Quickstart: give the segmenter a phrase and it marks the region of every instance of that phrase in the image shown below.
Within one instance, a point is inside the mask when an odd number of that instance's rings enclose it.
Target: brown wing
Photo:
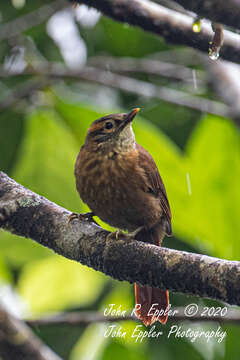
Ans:
[[[167,222],[166,231],[167,235],[171,235],[172,231],[171,226],[171,212],[170,207],[167,196],[165,187],[162,180],[157,167],[154,160],[150,154],[141,146],[137,143],[137,148],[139,156],[139,163],[144,170],[146,175],[149,182],[149,192],[153,193],[157,197],[159,198],[163,211],[164,216]]]

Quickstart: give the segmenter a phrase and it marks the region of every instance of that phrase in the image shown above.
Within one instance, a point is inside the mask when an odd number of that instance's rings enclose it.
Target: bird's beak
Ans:
[[[132,122],[132,121],[140,110],[140,108],[136,108],[130,111],[130,112],[126,114],[126,116],[124,120],[124,127],[131,122]]]

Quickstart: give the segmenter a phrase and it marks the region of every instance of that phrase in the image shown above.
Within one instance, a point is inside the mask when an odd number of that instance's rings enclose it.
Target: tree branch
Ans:
[[[80,326],[84,326],[88,325],[92,323],[101,322],[115,322],[124,321],[128,320],[139,321],[135,316],[128,313],[123,316],[106,316],[102,313],[98,312],[91,312],[87,311],[81,312],[72,312],[62,313],[37,319],[32,319],[26,320],[27,324],[31,326],[60,325]],[[180,321],[203,322],[213,322],[235,324],[240,324],[240,312],[237,310],[227,308],[226,315],[222,316],[221,315],[211,316],[205,315],[205,307],[199,307],[197,313],[193,316],[186,316],[186,307],[175,307],[171,309],[172,313],[169,314],[168,321],[176,322]]]
[[[202,51],[208,54],[209,46],[209,42],[213,36],[213,32],[210,24],[203,23],[201,33],[194,33],[192,30],[193,17],[179,13],[147,0],[90,0],[77,0],[77,2],[86,4],[95,8],[102,12],[103,14],[112,18],[118,21],[127,23],[131,25],[136,25],[144,30],[149,31],[161,36],[169,43],[180,45],[186,45]],[[234,62],[240,63],[240,37],[238,34],[225,30],[224,33],[224,44],[221,50],[221,57]]]
[[[174,0],[179,4],[188,10],[194,12],[198,15],[209,19],[215,22],[217,22],[239,29],[240,7],[240,2],[237,0],[227,0],[229,1],[221,0]]]
[[[68,78],[74,80],[82,80],[95,83],[124,91],[148,98],[154,98],[203,112],[214,114],[225,117],[229,115],[230,111],[227,106],[222,103],[191,95],[181,91],[162,86],[158,86],[148,82],[135,79],[126,76],[115,74],[111,72],[96,68],[86,66],[82,69],[77,71],[69,69],[63,66],[56,64],[52,66],[45,66],[26,70],[20,74],[12,73],[8,73],[3,69],[0,68],[0,77],[6,77],[24,75],[43,76],[42,82],[38,80],[39,86],[46,81],[48,82],[50,78],[57,79]],[[27,85],[26,87],[26,91],[24,86],[22,91],[16,90],[13,95],[0,102],[0,109],[4,109],[8,106],[12,105],[17,99],[17,94],[21,100],[24,93],[29,94]]]
[[[2,360],[14,360],[18,359],[25,360],[60,360],[60,358],[54,353],[44,344],[35,335],[27,325],[22,321],[16,318],[11,315],[0,305],[0,356]]]
[[[44,246],[48,247],[64,257],[77,261],[94,269],[102,272],[120,281],[125,280],[131,283],[136,282],[143,285],[148,285],[165,289],[207,297],[224,301],[230,304],[240,305],[240,262],[223,260],[211,257],[158,247],[133,240],[105,241],[108,232],[92,223],[85,221],[76,221],[67,226],[69,211],[30,191],[11,179],[4,173],[0,171],[0,227],[15,234],[31,238]]]
[[[181,81],[188,84],[193,84],[194,82],[193,71],[196,71],[197,75],[197,86],[203,86],[204,75],[201,70],[194,70],[182,65],[165,62],[159,60],[147,58],[141,58],[141,59],[129,57],[122,57],[100,56],[95,56],[88,59],[88,63],[96,67],[113,72],[120,73],[145,73],[151,75],[169,78],[175,80]]]

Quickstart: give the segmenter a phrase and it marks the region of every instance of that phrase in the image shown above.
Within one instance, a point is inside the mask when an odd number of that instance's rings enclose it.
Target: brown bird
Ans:
[[[88,130],[84,145],[80,149],[75,166],[76,186],[82,200],[88,205],[92,212],[91,216],[95,215],[112,226],[129,232],[126,236],[134,236],[138,240],[154,244],[160,246],[164,235],[171,236],[171,212],[165,188],[153,158],[147,151],[136,142],[132,126],[132,122],[140,108],[136,108],[128,113],[114,114],[108,115],[94,121]],[[137,311],[138,318],[142,320],[145,325],[150,325],[157,320],[165,324],[168,318],[167,311],[169,304],[169,296],[168,291],[150,287],[134,284],[136,304],[140,304]],[[152,304],[159,304],[154,308],[166,313],[157,318],[148,314]],[[117,238],[119,232],[109,234]]]

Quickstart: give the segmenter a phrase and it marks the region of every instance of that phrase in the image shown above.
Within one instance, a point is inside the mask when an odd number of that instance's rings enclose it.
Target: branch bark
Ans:
[[[240,2],[237,0],[227,0],[229,1],[221,0],[174,0],[179,4],[187,10],[194,12],[198,15],[209,19],[215,22],[217,22],[239,29],[240,7]]]
[[[42,343],[40,339],[36,337],[29,327],[22,321],[9,314],[1,305],[0,308],[0,358],[3,360],[14,360],[18,359],[25,360],[62,360],[58,356],[49,349],[46,345]]]
[[[230,304],[240,305],[240,262],[223,260],[207,256],[163,248],[133,240],[129,241],[121,239],[117,241],[105,241],[108,232],[92,223],[85,221],[76,221],[67,226],[69,211],[32,192],[8,177],[5,173],[0,172],[0,227],[15,234],[31,238],[44,246],[48,247],[64,257],[77,261],[94,269],[102,272],[120,281],[125,280],[131,283],[136,282],[143,285],[148,285],[165,289],[207,297],[224,301]]]
[[[185,15],[173,10],[168,9],[162,6],[147,0],[100,0],[76,0],[76,1],[93,7],[100,11],[105,15],[110,17],[118,21],[127,23],[131,25],[135,25],[146,31],[149,31],[161,36],[169,43],[180,45],[186,45],[202,51],[208,54],[209,42],[213,36],[213,32],[210,24],[203,23],[201,33],[194,33],[192,30],[193,17]],[[224,33],[224,44],[221,50],[221,57],[234,62],[240,63],[240,37],[238,34],[225,30]]]

